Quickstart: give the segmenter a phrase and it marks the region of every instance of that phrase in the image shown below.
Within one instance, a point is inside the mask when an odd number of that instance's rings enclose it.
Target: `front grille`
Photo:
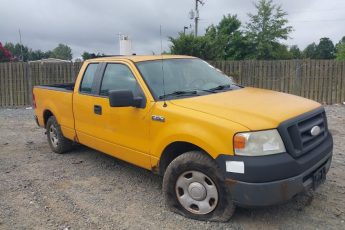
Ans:
[[[284,142],[285,146],[287,150],[292,156],[296,158],[301,156],[307,153],[316,147],[323,142],[326,138],[328,133],[327,122],[325,112],[323,108],[320,108],[307,113],[282,123],[278,128],[278,130]],[[311,133],[311,129],[316,126],[320,126],[320,130],[319,134],[314,136]]]

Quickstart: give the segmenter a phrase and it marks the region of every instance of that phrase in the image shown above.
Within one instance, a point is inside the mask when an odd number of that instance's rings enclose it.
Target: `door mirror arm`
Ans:
[[[142,97],[138,97],[134,98],[134,107],[139,108],[145,108],[146,104],[146,100]]]

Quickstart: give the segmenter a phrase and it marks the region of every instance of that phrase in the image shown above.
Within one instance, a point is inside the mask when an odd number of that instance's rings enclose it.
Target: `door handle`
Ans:
[[[102,114],[102,107],[99,105],[94,105],[94,113],[100,115]]]

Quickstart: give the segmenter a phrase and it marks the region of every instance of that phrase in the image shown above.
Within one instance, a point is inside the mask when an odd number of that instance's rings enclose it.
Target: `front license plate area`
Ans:
[[[324,167],[320,168],[313,174],[313,188],[314,190],[321,184],[326,180],[326,168]]]

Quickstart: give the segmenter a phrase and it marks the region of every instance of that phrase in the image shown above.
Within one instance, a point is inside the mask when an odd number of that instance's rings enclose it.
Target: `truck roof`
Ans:
[[[122,56],[118,55],[120,56],[113,56],[97,58],[87,60],[88,62],[92,62],[97,61],[97,62],[101,61],[102,62],[124,60],[122,59],[130,60],[134,62],[138,62],[155,60],[166,59],[172,59],[191,58],[195,58],[195,57],[183,55],[138,55],[126,56]]]

